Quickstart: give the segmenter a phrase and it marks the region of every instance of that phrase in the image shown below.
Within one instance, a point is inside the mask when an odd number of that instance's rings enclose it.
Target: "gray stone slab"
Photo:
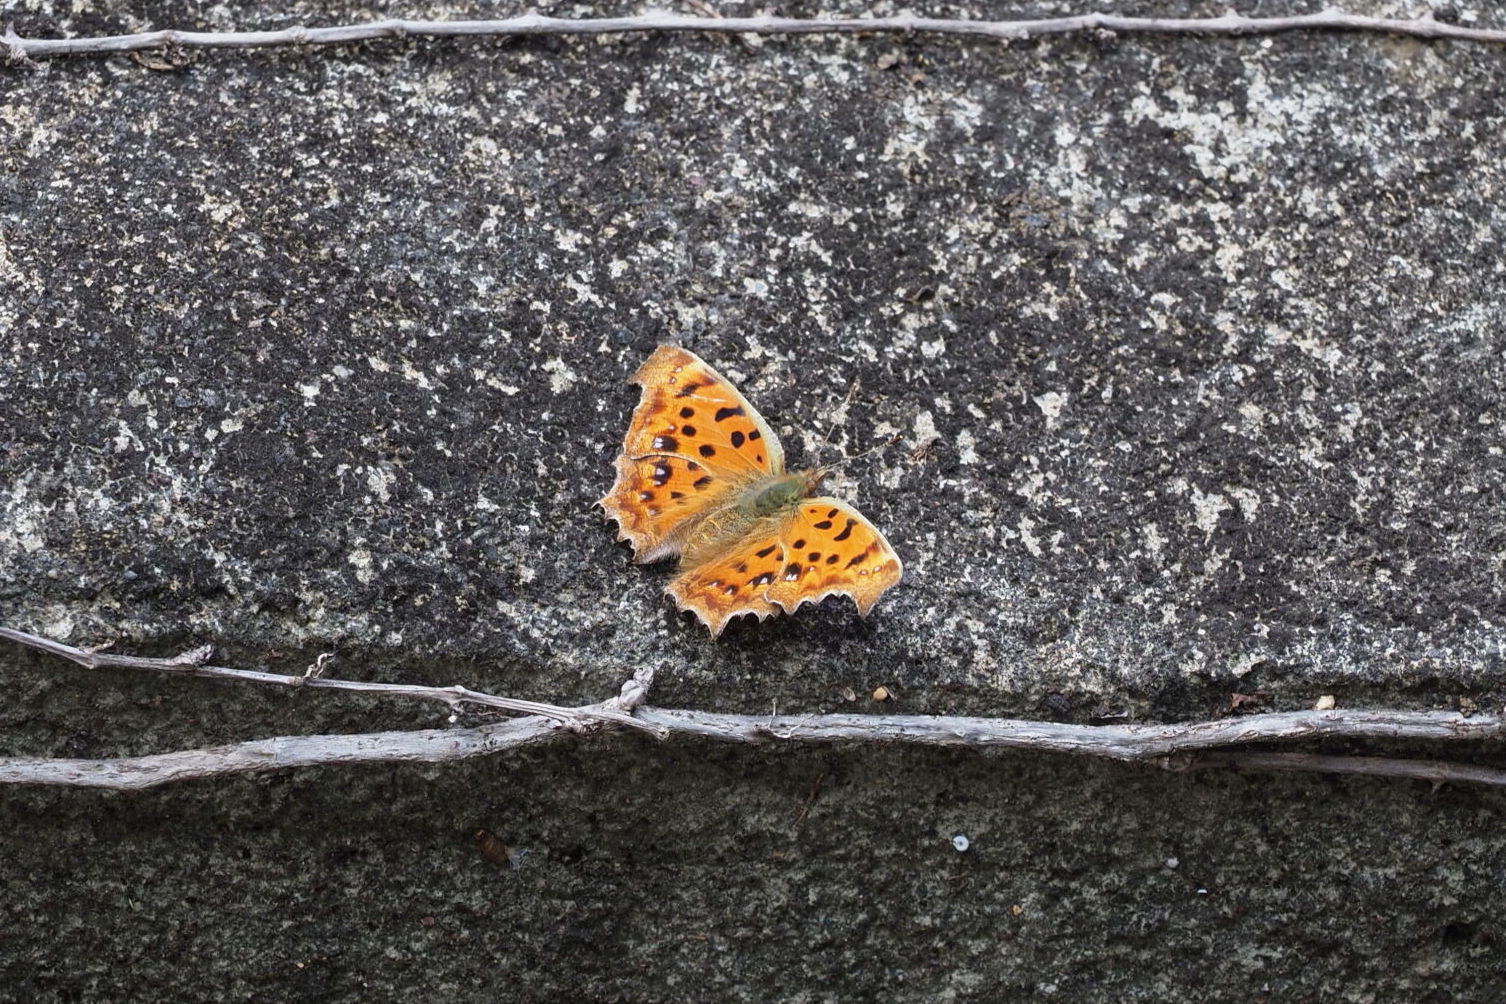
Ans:
[[[332,49],[206,52],[168,73],[121,56],[56,60],[0,80],[0,622],[74,642],[159,654],[207,641],[225,664],[299,672],[318,651],[340,651],[340,674],[580,704],[608,697],[641,664],[657,669],[654,704],[736,711],[878,710],[866,694],[884,684],[904,712],[1188,720],[1222,713],[1232,692],[1269,692],[1272,706],[1492,704],[1502,688],[1506,181],[1506,54],[1497,48],[1310,33],[1262,39],[1079,37],[1008,46],[912,36],[738,40],[701,36],[377,43]],[[507,759],[435,768],[324,770],[139,793],[11,792],[0,802],[0,999],[461,996],[644,999],[1252,999],[1458,999],[1500,984],[1498,795],[1401,783],[1165,774],[1043,757],[851,750],[775,754],[619,737]],[[657,343],[686,344],[738,382],[800,463],[826,462],[903,433],[904,442],[853,464],[831,486],[881,526],[906,562],[906,578],[864,619],[838,598],[787,618],[733,623],[717,643],[660,597],[670,569],[636,566],[595,510],[637,393],[624,380]],[[435,708],[84,671],[6,650],[0,755],[121,756],[288,734],[437,726]],[[22,35],[351,21],[367,9],[156,6],[128,18],[39,3],[13,15]],[[529,851],[515,872],[478,856],[469,835],[483,825]],[[1356,12],[1411,15],[1413,7],[1363,1]]]

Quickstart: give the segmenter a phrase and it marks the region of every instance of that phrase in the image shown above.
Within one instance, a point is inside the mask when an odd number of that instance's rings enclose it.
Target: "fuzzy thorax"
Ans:
[[[767,524],[771,529],[797,508],[801,500],[812,495],[827,473],[824,469],[807,469],[800,471],[760,478],[738,492],[726,506],[707,515],[687,539],[681,558],[681,567],[692,567],[722,554],[748,536],[759,524]]]

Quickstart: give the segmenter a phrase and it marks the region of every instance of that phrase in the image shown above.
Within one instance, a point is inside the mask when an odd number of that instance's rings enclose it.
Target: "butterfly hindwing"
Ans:
[[[787,557],[764,597],[791,613],[805,602],[818,602],[826,596],[840,593],[851,596],[861,613],[866,614],[882,593],[901,579],[902,563],[881,532],[856,509],[830,497],[805,498],[781,527],[780,539]]]
[[[718,636],[729,619],[743,613],[754,613],[762,620],[780,609],[766,598],[766,593],[784,565],[784,551],[779,540],[777,528],[766,526],[739,538],[736,548],[693,567],[683,569],[666,590],[682,610],[690,610],[704,623],[714,637]]]

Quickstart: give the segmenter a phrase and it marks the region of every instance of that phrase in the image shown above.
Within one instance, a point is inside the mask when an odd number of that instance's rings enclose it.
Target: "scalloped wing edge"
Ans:
[[[732,619],[749,614],[754,615],[761,622],[780,612],[782,606],[759,597],[759,601],[764,604],[764,610],[750,604],[726,610],[718,618],[713,618],[702,608],[686,601],[676,587],[683,575],[679,575],[664,589],[664,595],[673,599],[679,611],[692,613],[708,629],[713,640],[719,637],[726,626]]]
[[[618,542],[627,542],[632,546],[634,563],[643,564],[650,563],[679,555],[685,539],[693,529],[697,521],[693,518],[683,519],[667,533],[657,538],[647,531],[636,531],[627,526],[627,515],[630,510],[629,504],[622,499],[633,491],[632,477],[637,459],[625,453],[619,453],[615,466],[616,475],[611,491],[595,503],[607,517],[616,523]]]
[[[814,503],[832,507],[857,520],[872,532],[883,553],[894,561],[893,575],[872,591],[866,602],[851,588],[843,586],[833,586],[817,594],[802,596],[788,604],[778,599],[769,599],[770,603],[775,604],[787,614],[792,614],[808,603],[818,604],[829,596],[844,595],[852,599],[860,615],[865,617],[886,591],[899,583],[903,576],[903,563],[898,554],[878,526],[851,505],[830,497],[816,496],[800,500],[802,505]]]

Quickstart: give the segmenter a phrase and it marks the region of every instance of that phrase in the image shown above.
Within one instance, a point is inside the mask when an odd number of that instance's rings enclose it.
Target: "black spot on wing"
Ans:
[[[678,442],[673,436],[667,435],[660,435],[653,438],[651,444],[651,448],[668,452],[675,452],[678,448]]]
[[[693,487],[699,490],[703,490],[712,483],[714,479],[709,475],[704,475],[693,482]]]
[[[721,422],[729,418],[746,414],[744,410],[740,405],[733,407],[724,407],[717,410],[714,415],[714,421]]]
[[[731,435],[730,439],[734,448],[739,448],[745,443],[745,435],[740,431],[734,431]]]
[[[850,536],[856,523],[855,519],[847,518],[845,528],[832,539],[837,541],[844,541]]]
[[[696,430],[693,426],[687,424],[682,426],[680,431],[682,435],[688,438],[693,438],[697,435]]]
[[[755,441],[761,438],[761,434],[759,430],[755,429],[748,433],[748,439],[754,441]]]
[[[814,528],[821,530],[829,530],[833,525],[831,519],[827,519],[813,524]]]
[[[777,549],[777,545],[772,544],[756,552],[756,556],[759,558],[766,558]]]
[[[692,381],[683,386],[676,394],[676,397],[681,398],[689,396],[693,394],[702,387],[710,385],[708,383]]]
[[[695,412],[693,408],[686,406],[680,410],[679,414],[682,419],[688,419],[693,417]]]
[[[699,454],[705,458],[710,458],[715,455],[716,451],[714,447],[709,444],[702,444],[698,449]]]

